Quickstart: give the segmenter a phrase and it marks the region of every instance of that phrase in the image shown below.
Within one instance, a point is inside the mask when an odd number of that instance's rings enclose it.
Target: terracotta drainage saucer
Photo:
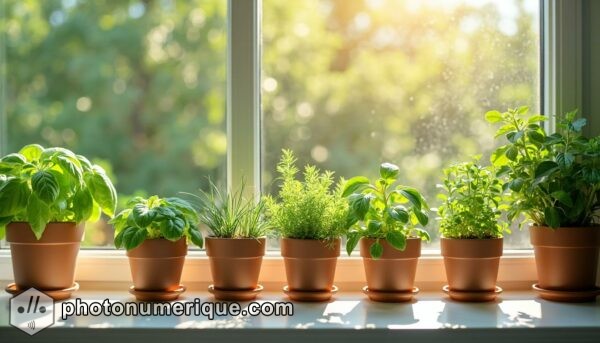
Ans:
[[[137,300],[142,301],[156,301],[160,302],[171,301],[176,300],[186,289],[185,285],[179,285],[179,287],[173,290],[167,291],[146,291],[136,290],[134,286],[129,287],[129,293],[135,296]]]
[[[570,291],[552,290],[540,288],[538,284],[534,284],[532,287],[538,294],[540,298],[551,301],[564,302],[591,302],[595,301],[596,297],[600,295],[600,288],[591,289],[591,290]]]
[[[209,293],[211,293],[217,300],[236,301],[245,301],[254,300],[257,296],[264,288],[262,285],[258,285],[256,288],[247,290],[229,290],[216,288],[211,284],[208,288]]]
[[[485,302],[494,301],[499,294],[503,292],[502,288],[498,286],[495,287],[495,290],[491,291],[459,291],[451,290],[448,285],[443,286],[443,291],[453,300],[465,302]]]
[[[65,300],[70,298],[73,292],[77,291],[79,288],[79,284],[75,281],[72,286],[64,289],[56,290],[49,290],[37,289],[52,298],[56,301]],[[7,285],[5,289],[6,292],[13,295],[17,295],[27,290],[28,289],[19,289],[15,283],[10,283],[12,284]]]
[[[378,302],[406,302],[411,301],[416,294],[419,293],[419,288],[414,286],[412,290],[404,291],[373,291],[368,289],[368,285],[362,288],[362,292],[368,296],[370,300]]]
[[[324,290],[326,291],[306,291],[290,290],[287,284],[283,289],[283,291],[291,300],[303,302],[321,302],[328,301],[338,290],[337,286],[333,285],[330,291]]]

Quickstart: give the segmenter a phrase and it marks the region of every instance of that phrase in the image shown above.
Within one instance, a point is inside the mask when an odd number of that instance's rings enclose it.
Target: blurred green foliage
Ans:
[[[481,118],[488,109],[527,105],[537,111],[539,66],[536,0],[495,1],[319,0],[285,1],[263,0],[263,54],[264,190],[271,193],[277,186],[273,179],[281,148],[294,149],[301,165],[311,163],[346,177],[368,173],[385,160],[398,164],[404,182],[424,191],[426,197],[432,199],[444,164],[477,153],[487,153],[494,148],[492,130]],[[5,104],[8,138],[4,153],[30,143],[65,147],[92,158],[112,175],[121,199],[131,198],[133,194],[171,196],[180,191],[192,192],[207,185],[206,175],[217,181],[223,181],[226,146],[225,122],[226,48],[227,0],[122,0],[5,0],[0,32],[4,33],[6,95]],[[100,227],[86,235],[87,244],[111,244],[112,228],[99,223]]]

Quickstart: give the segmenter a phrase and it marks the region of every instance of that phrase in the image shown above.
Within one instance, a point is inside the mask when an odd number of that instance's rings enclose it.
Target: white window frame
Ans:
[[[261,40],[261,0],[228,0],[228,50],[227,121],[228,148],[227,155],[227,185],[236,188],[243,177],[250,192],[258,198],[261,190],[261,86],[261,60],[260,56]],[[573,108],[581,108],[582,97],[581,70],[581,0],[540,0],[543,41],[542,54],[542,112],[549,114],[560,113]],[[130,283],[130,271],[124,250],[82,250],[79,255],[76,279],[87,289],[123,288],[121,284]],[[532,250],[505,250],[501,260],[498,283],[505,289],[528,289],[537,277]],[[424,250],[418,268],[416,283],[422,290],[438,290],[446,281],[442,259],[438,250]],[[337,263],[336,284],[344,290],[359,291],[365,280],[362,259],[356,256],[346,257],[344,252]],[[207,257],[203,251],[190,251],[184,269],[182,282],[193,288],[203,289],[212,282]],[[261,272],[260,281],[268,290],[277,291],[285,284],[285,274],[282,259],[277,251],[269,251],[265,257]],[[0,248],[0,280],[7,281],[13,279],[10,250]],[[6,123],[1,121],[7,116],[0,116],[0,133],[5,137]],[[0,80],[0,100],[4,100],[5,85]],[[0,59],[5,57],[4,51],[0,49]],[[550,130],[554,130],[554,123],[550,122]],[[0,139],[0,152],[3,145]]]

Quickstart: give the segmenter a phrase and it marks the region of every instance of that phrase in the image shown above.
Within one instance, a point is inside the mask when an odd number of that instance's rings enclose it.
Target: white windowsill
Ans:
[[[223,316],[210,320],[203,316],[178,317],[174,316],[135,317],[98,316],[72,317],[65,321],[59,319],[61,303],[55,305],[56,324],[35,336],[65,340],[79,338],[89,342],[115,337],[122,338],[129,337],[128,342],[140,341],[149,342],[177,338],[198,339],[213,338],[242,339],[246,342],[260,341],[268,338],[289,341],[304,341],[308,338],[329,338],[346,342],[362,341],[366,339],[401,340],[402,342],[431,340],[444,338],[464,342],[485,340],[490,342],[501,338],[505,340],[512,335],[518,341],[537,341],[543,338],[545,342],[559,341],[568,335],[569,342],[592,341],[600,335],[600,302],[584,304],[553,303],[539,299],[531,291],[523,292],[506,292],[494,303],[459,303],[447,300],[441,292],[422,292],[412,303],[388,304],[371,302],[361,293],[349,293],[338,295],[330,303],[294,303],[294,315],[285,317],[265,316]],[[127,292],[88,292],[80,291],[74,295],[85,302],[110,300],[124,302],[134,300]],[[0,334],[11,342],[30,339],[27,335],[9,326],[7,310],[0,313]],[[205,292],[188,291],[180,301],[186,302],[198,297],[202,302],[215,300]],[[282,294],[269,292],[261,295],[258,301],[288,301]],[[0,296],[0,307],[8,309],[9,295],[4,294]]]

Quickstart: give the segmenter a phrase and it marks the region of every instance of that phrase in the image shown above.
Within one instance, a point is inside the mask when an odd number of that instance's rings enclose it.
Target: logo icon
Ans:
[[[54,300],[50,297],[34,288],[29,288],[28,290],[10,299],[10,324],[15,327],[25,332],[31,336],[46,328],[54,324]]]

